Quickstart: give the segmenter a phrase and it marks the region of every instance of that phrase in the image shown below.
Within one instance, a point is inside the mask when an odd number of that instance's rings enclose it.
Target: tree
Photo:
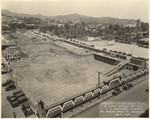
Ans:
[[[63,26],[67,29],[70,29],[69,23],[68,25],[67,23]]]
[[[149,23],[145,23],[143,21],[141,24],[142,31],[145,31],[149,29]]]

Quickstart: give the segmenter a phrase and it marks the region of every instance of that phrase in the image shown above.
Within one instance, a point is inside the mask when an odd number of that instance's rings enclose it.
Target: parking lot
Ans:
[[[14,116],[13,117],[13,112],[16,112],[17,116],[17,118],[21,117],[25,117],[25,116],[21,109],[21,106],[19,106],[15,108],[13,108],[9,102],[8,103],[7,96],[12,95],[13,95],[13,93],[15,90],[10,91],[6,92],[5,89],[5,87],[2,87],[2,93],[1,91],[2,95],[2,102],[3,100],[2,107],[2,117],[5,118],[13,118]],[[4,82],[10,78],[6,75],[8,74],[4,74],[3,76],[2,74],[2,82]]]
[[[21,108],[23,107],[20,105],[14,108],[12,107],[11,103],[7,100],[7,96],[12,96],[14,91],[18,90],[17,89],[9,91],[7,91],[5,90],[6,86],[4,87],[2,87],[2,92],[1,90],[2,96],[2,102],[3,100],[2,107],[2,117],[5,118],[13,118],[14,117],[14,113],[16,113],[16,117],[19,118],[25,118],[26,117]],[[3,74],[2,77],[2,83],[7,82],[5,81],[9,80],[9,78],[7,74]],[[36,117],[36,115],[32,115],[29,117]]]

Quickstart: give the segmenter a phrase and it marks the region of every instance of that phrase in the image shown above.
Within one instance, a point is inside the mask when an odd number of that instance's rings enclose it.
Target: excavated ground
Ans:
[[[50,39],[46,39],[41,36],[37,35],[30,31],[28,31],[24,33],[16,33],[14,34],[15,38],[13,39],[28,56],[28,58],[27,59],[11,63],[11,67],[12,67],[15,73],[15,78],[17,79],[18,83],[22,89],[33,103],[42,100],[47,106],[58,102],[72,96],[89,89],[96,86],[97,82],[97,78],[98,76],[97,71],[105,72],[105,70],[107,70],[112,67],[111,65],[103,63],[99,61],[94,60],[93,55],[86,52],[86,50],[81,49],[77,48],[58,42],[54,42]],[[100,79],[104,80],[103,77]]]

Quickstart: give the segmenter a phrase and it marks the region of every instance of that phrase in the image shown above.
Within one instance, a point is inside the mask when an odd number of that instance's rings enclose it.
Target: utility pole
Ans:
[[[125,74],[124,69],[122,73],[122,78],[125,78]],[[126,82],[124,83],[125,85],[126,87]]]
[[[100,74],[103,74],[100,72],[98,72],[98,89],[100,86]]]
[[[102,74],[102,73],[98,71],[98,88],[100,88],[100,74]],[[100,97],[100,92],[99,94],[99,99]]]

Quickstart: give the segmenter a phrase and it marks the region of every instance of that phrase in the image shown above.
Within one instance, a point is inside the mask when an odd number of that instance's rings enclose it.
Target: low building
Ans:
[[[141,31],[137,32],[137,33],[140,37],[145,38],[149,36],[148,33],[149,35],[148,31]]]
[[[144,39],[139,39],[138,43],[139,47],[143,47],[148,48],[149,46],[149,38],[142,38]]]
[[[139,42],[140,43],[142,44],[149,45],[149,38],[143,38],[145,39],[140,39]]]

